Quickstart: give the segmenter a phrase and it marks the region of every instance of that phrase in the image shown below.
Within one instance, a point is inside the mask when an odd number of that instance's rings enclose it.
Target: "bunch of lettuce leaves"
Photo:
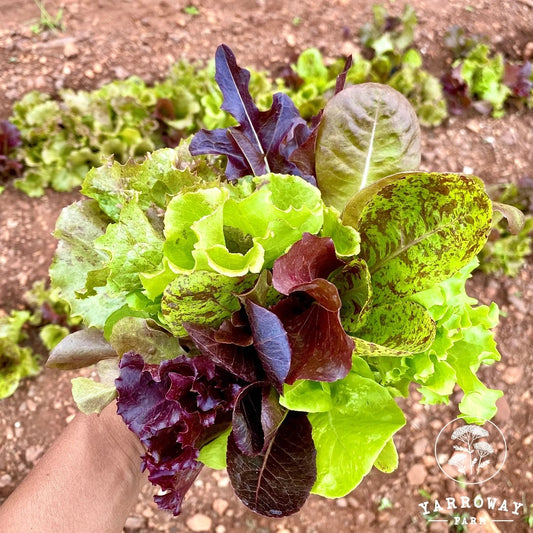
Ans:
[[[392,437],[406,422],[394,398],[406,394],[410,381],[418,383],[427,403],[445,402],[457,382],[465,394],[459,409],[471,419],[491,418],[500,392],[488,389],[474,375],[479,367],[499,359],[491,331],[497,319],[497,307],[476,306],[463,290],[473,260],[485,242],[491,226],[492,204],[479,178],[459,174],[419,172],[420,130],[415,112],[406,99],[391,87],[374,83],[346,86],[348,63],[339,75],[333,95],[311,128],[286,94],[277,93],[269,109],[259,108],[249,93],[250,73],[239,67],[231,50],[222,44],[216,52],[216,79],[223,95],[221,106],[235,121],[213,130],[203,130],[174,149],[154,151],[141,163],[109,163],[88,173],[81,190],[87,198],[64,209],[54,232],[60,242],[49,274],[76,317],[81,315],[87,328],[64,339],[51,354],[48,366],[74,369],[96,363],[101,382],[78,377],[73,383],[73,394],[83,412],[99,412],[116,397],[120,415],[145,446],[143,467],[163,491],[157,504],[179,515],[184,495],[203,466],[227,469],[234,491],[248,508],[272,518],[297,512],[311,493],[337,498],[353,490],[373,467],[392,472],[399,461]],[[512,208],[498,207],[508,217]]]
[[[472,107],[480,112],[487,114],[491,113],[493,117],[501,117],[505,115],[506,106],[510,103],[514,105],[531,107],[533,103],[533,76],[531,63],[527,61],[521,64],[507,61],[501,53],[495,53],[488,44],[481,42],[473,46],[468,47],[468,51],[455,60],[449,71],[442,76],[441,80],[450,112],[454,114],[461,114],[466,109]]]
[[[517,276],[526,263],[528,256],[532,255],[533,231],[533,178],[523,177],[517,183],[505,184],[496,186],[490,191],[493,201],[512,205],[521,211],[524,216],[524,222],[519,232],[512,232],[504,218],[494,220],[492,232],[486,244],[479,255],[480,263],[479,267],[483,272],[504,274],[513,277]]]
[[[58,297],[58,289],[47,288],[44,282],[38,280],[24,296],[26,308],[22,310],[12,310],[9,315],[0,315],[0,399],[8,397],[14,393],[23,378],[36,376],[40,371],[40,364],[41,356],[32,349],[36,344],[34,337],[38,336],[44,348],[51,350],[72,331],[76,329],[81,321],[80,317],[75,318],[70,316],[67,302]]]

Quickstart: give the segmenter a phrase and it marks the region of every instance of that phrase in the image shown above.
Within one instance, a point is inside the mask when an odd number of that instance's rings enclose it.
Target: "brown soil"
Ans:
[[[0,31],[0,119],[9,118],[12,103],[32,88],[53,93],[62,87],[91,89],[111,80],[135,74],[150,82],[163,77],[170,65],[181,58],[205,61],[213,57],[216,46],[225,41],[235,52],[241,64],[276,71],[309,46],[318,46],[327,58],[357,50],[357,29],[371,17],[371,0],[335,0],[321,3],[310,0],[295,3],[278,0],[194,0],[200,14],[194,17],[183,13],[187,2],[124,0],[64,0],[65,32],[33,34],[29,27],[40,14],[33,0],[0,0],[2,23]],[[496,300],[503,312],[496,336],[503,361],[481,371],[483,382],[506,392],[495,421],[507,439],[509,456],[501,473],[486,483],[466,489],[445,477],[436,466],[432,447],[442,426],[457,417],[460,395],[455,395],[450,406],[419,406],[417,393],[400,402],[409,422],[395,438],[400,454],[400,468],[389,476],[374,470],[353,493],[334,502],[312,496],[299,514],[283,520],[267,520],[247,511],[232,493],[226,474],[205,470],[195,484],[178,519],[156,509],[150,486],[146,486],[126,525],[127,532],[198,530],[199,514],[208,518],[210,532],[272,532],[380,531],[391,532],[448,531],[446,524],[436,522],[428,526],[418,505],[429,499],[480,495],[527,503],[533,503],[533,399],[530,384],[533,380],[531,344],[533,340],[533,264],[531,260],[516,279],[476,275],[470,284],[470,293],[484,303]],[[498,120],[476,115],[451,119],[441,127],[423,132],[423,169],[465,171],[468,166],[488,183],[515,181],[532,173],[533,123],[531,113],[515,111]],[[14,395],[0,403],[0,502],[9,495],[75,413],[68,382],[76,374],[45,370],[35,379],[24,383]],[[35,280],[45,279],[55,244],[51,234],[58,212],[78,195],[50,193],[35,201],[11,188],[0,196],[1,225],[0,240],[0,310],[22,307],[22,296]],[[436,3],[432,0],[412,0],[419,19],[417,44],[425,53],[426,67],[439,76],[448,61],[441,37],[451,24],[460,24],[473,32],[486,34],[497,49],[516,59],[521,59],[532,36],[533,0],[480,0],[468,6],[461,0]],[[492,512],[492,520],[511,519],[515,521],[496,523],[501,531],[518,532],[528,529],[521,516]],[[404,1],[387,3],[390,13],[400,14]],[[53,15],[61,4],[49,0],[45,5]],[[473,517],[478,509],[465,509]],[[383,508],[387,498],[393,507]],[[297,16],[301,24],[291,23]]]

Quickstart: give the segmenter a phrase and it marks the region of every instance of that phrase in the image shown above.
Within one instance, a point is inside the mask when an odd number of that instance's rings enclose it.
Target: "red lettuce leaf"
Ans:
[[[345,264],[336,257],[334,242],[328,237],[321,238],[308,233],[304,233],[301,240],[294,244],[287,253],[277,259],[274,263],[272,281],[274,288],[282,294],[288,295],[301,285],[309,283],[319,278],[325,279],[335,270]]]
[[[533,81],[531,80],[532,66],[531,62],[527,61],[522,65],[520,65],[505,63],[505,69],[503,81],[512,91],[514,96],[524,98],[528,98],[533,88]]]
[[[461,114],[472,105],[472,99],[466,82],[461,75],[461,67],[457,66],[443,75],[440,80],[442,85],[444,94],[446,98],[449,112],[456,115],[460,115]]]
[[[233,52],[225,45],[220,45],[217,50],[215,58],[216,66],[215,78],[223,94],[222,109],[231,114],[238,122],[240,126],[221,129],[199,131],[191,141],[190,150],[193,155],[209,154],[224,155],[228,158],[226,173],[228,179],[236,179],[250,174],[259,176],[271,172],[299,175],[314,183],[313,176],[304,176],[295,164],[289,160],[291,153],[306,140],[311,132],[290,98],[286,94],[278,93],[274,95],[271,110],[259,112],[249,92],[250,72],[238,66]]]
[[[269,383],[259,382],[248,386],[241,391],[235,406],[232,422],[232,431],[235,442],[240,451],[246,455],[252,456],[265,453],[276,433],[287,411],[279,403],[279,396]]]
[[[0,123],[0,155],[8,156],[12,149],[22,144],[20,133],[17,127],[10,122],[6,120],[2,120]]]
[[[283,517],[297,512],[304,504],[316,479],[316,452],[312,438],[312,429],[305,413],[288,411],[277,427],[271,432],[271,440],[264,452],[253,456],[242,453],[235,441],[233,433],[229,435],[227,454],[227,469],[230,480],[236,494],[246,506],[255,512],[268,517]]]
[[[335,381],[346,376],[352,365],[351,357],[354,347],[353,341],[345,332],[340,321],[340,311],[342,304],[337,288],[326,279],[331,273],[345,264],[336,257],[333,241],[329,238],[322,238],[305,233],[301,240],[294,244],[287,253],[276,260],[273,267],[273,286],[280,292],[289,296],[270,308],[278,316],[288,336],[291,352],[291,366],[285,382],[291,385],[297,379],[306,379],[318,381]]]
[[[22,144],[20,133],[16,126],[6,120],[2,120],[0,123],[0,186],[11,180],[21,176],[23,171],[23,164],[15,159],[8,157],[12,150],[16,147]]]
[[[180,513],[183,497],[202,468],[196,460],[201,446],[225,430],[230,424],[233,407],[241,387],[233,376],[204,356],[190,357],[180,356],[174,359],[164,361],[158,365],[146,364],[141,355],[129,351],[122,358],[119,365],[121,373],[115,382],[118,392],[117,411],[131,431],[137,435],[146,449],[142,467],[149,472],[149,480],[168,492],[156,498],[158,505],[176,515]]]
[[[195,345],[201,354],[237,377],[247,382],[254,382],[259,380],[264,376],[258,364],[258,360],[255,350],[252,345],[252,336],[248,328],[237,327],[228,319],[222,324],[218,330],[205,326],[187,323],[184,326]]]

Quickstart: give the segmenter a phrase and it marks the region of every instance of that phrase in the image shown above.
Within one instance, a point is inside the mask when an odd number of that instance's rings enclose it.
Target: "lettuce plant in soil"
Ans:
[[[216,52],[216,79],[224,96],[221,108],[234,116],[236,126],[201,131],[175,148],[152,152],[143,163],[109,163],[88,173],[81,190],[87,198],[64,209],[54,230],[59,242],[50,275],[75,314],[83,317],[87,329],[72,334],[55,348],[47,365],[59,368],[77,368],[95,363],[101,379],[97,382],[84,378],[73,379],[73,393],[82,412],[98,412],[116,397],[120,416],[146,447],[142,465],[162,491],[156,499],[160,507],[179,515],[184,496],[203,466],[227,469],[234,491],[247,507],[265,516],[281,517],[298,511],[311,493],[333,498],[348,494],[374,466],[389,473],[396,468],[398,459],[393,437],[406,421],[394,398],[407,395],[410,382],[417,383],[425,404],[446,403],[456,384],[465,392],[459,410],[472,419],[488,419],[496,413],[495,402],[502,392],[489,389],[475,376],[479,366],[499,360],[491,329],[498,321],[497,306],[479,306],[463,289],[490,230],[493,206],[479,178],[457,174],[420,172],[420,132],[415,113],[404,97],[392,88],[372,83],[345,87],[347,67],[339,76],[334,95],[310,127],[286,94],[275,94],[270,110],[259,110],[248,92],[249,72],[239,67],[231,50],[222,44]]]

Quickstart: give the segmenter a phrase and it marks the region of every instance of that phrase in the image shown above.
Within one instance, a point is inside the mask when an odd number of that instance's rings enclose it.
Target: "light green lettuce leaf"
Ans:
[[[317,451],[317,479],[312,490],[313,493],[332,498],[344,496],[354,489],[370,470],[389,440],[406,422],[403,414],[386,389],[371,379],[350,372],[346,378],[331,384],[333,407],[328,412],[310,414],[309,419],[312,425],[312,433]]]
[[[232,429],[230,426],[228,429],[200,449],[197,460],[210,468],[217,470],[221,470],[226,468],[226,456],[228,439]]]
[[[110,403],[117,397],[117,391],[114,385],[111,385],[100,382],[96,382],[91,379],[83,377],[72,378],[72,396],[79,410],[85,414],[100,413]]]
[[[307,380],[298,380],[292,385],[284,384],[284,390],[283,394],[279,399],[280,404],[284,407],[291,410],[312,413],[325,412],[330,410],[333,405],[330,390],[330,384],[325,382],[319,382]]]
[[[153,226],[143,211],[136,202],[130,202],[122,207],[118,221],[107,226],[105,234],[94,241],[95,249],[107,252],[109,259],[105,266],[109,271],[107,278],[107,288],[110,295],[122,292],[133,291],[142,288],[139,276],[139,272],[153,272],[159,269],[162,261],[164,239],[162,233]]]

